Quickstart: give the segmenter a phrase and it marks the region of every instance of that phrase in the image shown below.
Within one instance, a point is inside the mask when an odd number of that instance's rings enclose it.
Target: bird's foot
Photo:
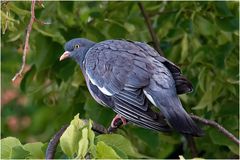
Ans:
[[[110,133],[115,131],[116,129],[122,125],[126,125],[127,124],[127,120],[123,117],[121,115],[117,114],[113,119],[109,128],[108,129],[109,134]]]
[[[123,117],[121,115],[117,114],[113,119],[111,123],[111,127],[114,128],[118,128],[120,125],[124,125],[128,124],[127,123],[127,120]],[[118,121],[122,120],[121,121],[121,122]],[[119,126],[119,122],[120,124]]]

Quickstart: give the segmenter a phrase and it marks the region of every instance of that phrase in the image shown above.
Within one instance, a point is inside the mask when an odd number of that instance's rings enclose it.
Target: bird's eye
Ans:
[[[76,49],[80,48],[80,45],[78,44],[77,43],[74,47],[74,49]]]

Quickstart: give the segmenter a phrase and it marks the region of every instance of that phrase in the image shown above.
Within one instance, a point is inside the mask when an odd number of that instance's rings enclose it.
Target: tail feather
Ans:
[[[199,128],[191,118],[186,112],[186,111],[181,108],[179,109],[178,107],[177,109],[175,108],[168,107],[167,111],[164,111],[168,113],[166,114],[164,114],[167,120],[173,128],[174,128],[178,131],[185,134],[189,134],[195,136],[202,136],[204,135],[203,131]],[[163,108],[162,106],[161,108]]]
[[[160,109],[163,114],[168,122],[170,126],[180,132],[180,133],[187,134],[195,136],[202,136],[204,135],[203,131],[199,128],[184,109],[177,95],[175,94],[168,94],[166,91],[164,95],[163,92],[150,91],[150,94],[148,91],[147,93],[151,95],[151,100],[149,101],[154,101],[153,104]],[[146,96],[149,97],[149,96],[150,95]]]

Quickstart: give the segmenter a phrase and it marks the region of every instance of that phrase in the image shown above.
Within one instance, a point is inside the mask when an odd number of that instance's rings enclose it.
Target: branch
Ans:
[[[31,16],[30,21],[28,25],[25,41],[24,49],[22,59],[22,64],[21,68],[18,73],[15,73],[17,74],[13,77],[12,82],[15,82],[18,78],[22,78],[23,73],[26,65],[26,56],[29,49],[29,39],[32,28],[33,22],[34,24],[35,16],[35,0],[32,0],[31,9]]]
[[[50,141],[47,148],[46,153],[46,158],[47,160],[50,159],[54,159],[54,154],[55,156],[56,149],[58,145],[60,138],[69,125],[64,125],[54,136]]]
[[[141,11],[142,15],[143,15],[149,31],[152,38],[153,44],[154,42],[154,47],[161,56],[164,56],[163,52],[159,46],[160,43],[158,37],[157,37],[155,32],[151,24],[151,21],[143,6],[141,2],[138,2],[138,5]]]
[[[203,124],[213,127],[217,129],[232,141],[236,144],[239,145],[240,145],[240,141],[231,133],[222,126],[216,122],[214,121],[205,119],[192,114],[190,115],[193,120],[194,118],[194,120],[202,123]]]
[[[191,157],[193,158],[198,156],[198,155],[197,151],[198,153],[194,139],[194,137],[190,135],[185,135],[185,137],[187,141],[187,143],[189,147],[191,153]]]
[[[108,132],[106,128],[102,125],[95,122],[93,122],[92,126],[92,130],[100,134],[107,134]],[[83,120],[87,123],[85,124],[88,124],[88,120]]]

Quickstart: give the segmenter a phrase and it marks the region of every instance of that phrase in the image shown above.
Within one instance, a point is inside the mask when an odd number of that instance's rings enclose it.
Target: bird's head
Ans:
[[[82,63],[84,59],[86,53],[95,43],[89,40],[82,38],[76,38],[71,40],[67,42],[66,42],[64,47],[65,51],[61,56],[59,60],[61,61],[67,58],[72,58],[78,62],[78,63]]]

